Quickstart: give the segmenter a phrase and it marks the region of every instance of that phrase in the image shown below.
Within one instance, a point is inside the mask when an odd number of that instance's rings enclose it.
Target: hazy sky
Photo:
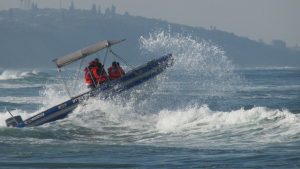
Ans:
[[[132,15],[144,16],[151,18],[157,18],[177,23],[193,26],[198,26],[208,28],[211,26],[215,26],[219,29],[234,33],[241,36],[245,36],[255,40],[261,39],[268,43],[274,39],[280,39],[286,41],[289,46],[295,46],[296,42],[300,46],[300,0],[73,0],[75,4],[75,8],[81,8],[90,9],[93,3],[101,5],[102,11],[113,4],[117,7],[117,12],[120,13],[127,11]],[[37,2],[39,8],[59,8],[60,4],[64,8],[68,8],[72,0],[31,0],[33,2]],[[0,9],[7,9],[13,7],[19,7],[27,1],[29,0],[0,0]]]

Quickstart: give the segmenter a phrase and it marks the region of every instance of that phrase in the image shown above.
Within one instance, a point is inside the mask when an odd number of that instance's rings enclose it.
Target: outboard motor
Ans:
[[[22,120],[21,116],[13,116],[13,117],[6,119],[6,123],[7,127],[18,127],[24,124],[23,120]]]

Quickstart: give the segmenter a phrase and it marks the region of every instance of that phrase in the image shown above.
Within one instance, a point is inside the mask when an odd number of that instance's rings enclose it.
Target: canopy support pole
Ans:
[[[80,72],[84,61],[84,58],[83,58],[80,63],[80,65],[77,71],[73,84],[72,91],[75,91],[77,80],[78,82]]]
[[[59,76],[62,81],[63,81],[64,87],[67,93],[67,95],[71,98],[72,98],[71,94],[67,86],[65,81],[61,75],[61,70],[62,69],[58,68]]]
[[[103,72],[104,69],[105,71],[105,65],[107,57],[109,53],[108,52],[109,50],[107,49],[111,48],[109,46],[106,50],[104,59],[103,60],[103,65],[102,63],[103,67],[100,72],[101,76]],[[105,75],[107,78],[109,82],[110,80],[110,79],[108,75],[107,74]],[[98,83],[97,87],[99,85]]]
[[[106,60],[109,53],[108,53],[110,47],[108,47],[105,54],[105,56],[103,61],[103,66],[105,66]],[[102,74],[102,71],[103,69],[101,70],[101,74]],[[104,68],[104,67],[103,67]]]
[[[97,85],[91,71],[89,67],[89,65],[87,66],[88,72],[92,80],[94,86],[98,86]]]
[[[119,58],[122,62],[133,69],[135,69],[135,67],[127,63],[127,61],[126,61],[115,53],[110,49],[110,53],[112,53],[115,57]]]

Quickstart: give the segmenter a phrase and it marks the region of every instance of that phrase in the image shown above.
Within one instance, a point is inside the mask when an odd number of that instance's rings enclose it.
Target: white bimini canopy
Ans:
[[[53,60],[56,64],[58,68],[60,68],[72,63],[87,56],[97,52],[101,50],[109,47],[113,45],[117,44],[126,40],[127,39],[123,39],[121,40],[105,40],[97,43],[93,45],[92,45],[80,50],[67,55],[61,58],[56,58],[58,59]]]

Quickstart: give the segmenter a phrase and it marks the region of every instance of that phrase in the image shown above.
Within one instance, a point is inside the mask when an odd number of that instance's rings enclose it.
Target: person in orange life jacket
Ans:
[[[109,78],[112,80],[116,79],[124,75],[125,75],[125,73],[121,66],[120,67],[119,63],[114,61],[113,63],[112,61],[112,66],[108,68]]]
[[[100,62],[97,58],[88,64],[90,65],[84,69],[85,73],[85,81],[88,87],[88,88],[92,89],[96,87],[98,84],[102,84],[103,83],[108,79],[107,76],[106,71],[105,73],[104,67]]]
[[[96,84],[97,85],[101,84],[107,81],[108,79],[108,77],[103,65],[102,64],[98,59],[95,59],[94,62],[95,63],[95,67],[94,67],[91,69],[92,73],[92,74],[95,78]]]
[[[91,61],[93,62],[90,62],[88,66],[84,69],[84,71],[85,75],[84,73],[85,82],[88,88],[92,89],[95,88],[96,82],[95,77],[94,77],[92,72],[92,68],[96,66],[95,61]]]

